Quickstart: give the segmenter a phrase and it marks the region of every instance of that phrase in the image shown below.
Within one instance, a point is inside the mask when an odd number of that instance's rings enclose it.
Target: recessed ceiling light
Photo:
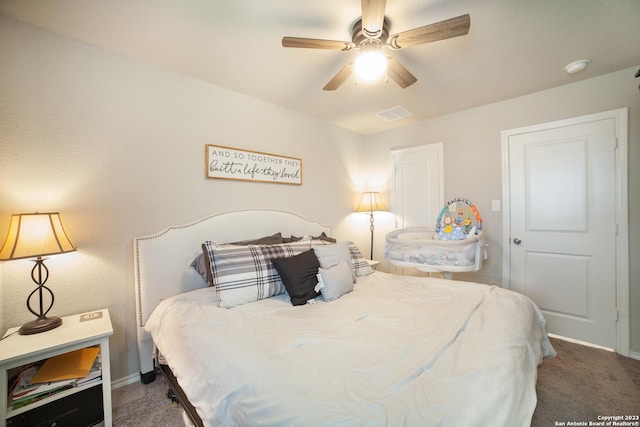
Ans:
[[[569,74],[574,74],[584,70],[589,62],[589,60],[583,59],[582,60],[578,60],[571,63],[565,66],[565,71]]]

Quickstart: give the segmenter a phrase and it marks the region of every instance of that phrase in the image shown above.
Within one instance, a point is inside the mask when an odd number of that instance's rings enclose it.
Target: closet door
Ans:
[[[619,241],[626,236],[626,209],[617,196],[626,194],[617,183],[627,182],[620,168],[627,162],[620,159],[626,152],[626,143],[622,134],[626,128],[626,110],[617,110],[562,121],[537,125],[503,132],[506,187],[505,235],[508,241],[504,249],[506,286],[530,297],[541,309],[546,319],[548,332],[616,349],[624,353],[628,340],[628,328],[624,326],[628,295],[626,280],[618,281],[629,274],[619,266],[617,256],[628,259],[624,252],[629,244]],[[626,330],[622,334],[617,333],[619,326]]]
[[[392,209],[395,219],[395,228],[400,229],[409,227],[424,226],[434,228],[436,219],[444,203],[443,143],[435,143],[427,145],[391,151],[392,163]]]

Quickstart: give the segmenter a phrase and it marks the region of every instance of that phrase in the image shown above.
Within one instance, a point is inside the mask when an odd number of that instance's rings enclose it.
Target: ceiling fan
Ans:
[[[347,51],[358,48],[360,52],[358,59],[347,64],[324,86],[323,90],[335,90],[356,71],[360,64],[360,59],[376,57],[383,74],[390,76],[400,87],[405,88],[416,82],[417,78],[401,64],[391,56],[386,56],[381,53],[382,47],[388,47],[392,49],[399,49],[450,38],[465,35],[469,32],[470,22],[470,16],[467,14],[395,34],[389,35],[389,20],[384,16],[386,0],[362,0],[362,16],[353,24],[351,29],[352,41],[340,41],[294,37],[282,37],[282,47],[323,49]]]

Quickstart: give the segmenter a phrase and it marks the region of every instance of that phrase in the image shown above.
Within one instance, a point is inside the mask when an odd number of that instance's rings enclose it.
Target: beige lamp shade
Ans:
[[[383,211],[387,211],[386,205],[385,205],[379,192],[363,192],[361,198],[360,202],[356,209],[356,212],[366,212]]]
[[[32,213],[14,214],[11,218],[8,235],[0,252],[0,260],[10,260],[43,256],[75,251],[76,247],[70,240],[65,231],[58,212],[50,213]]]

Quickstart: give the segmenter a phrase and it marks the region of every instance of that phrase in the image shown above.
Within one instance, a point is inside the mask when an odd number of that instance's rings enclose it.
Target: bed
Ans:
[[[495,286],[433,278],[394,275],[370,269],[357,248],[349,242],[330,242],[331,228],[286,212],[267,210],[243,210],[217,214],[183,226],[170,227],[157,234],[134,239],[135,282],[138,344],[142,380],[147,383],[155,377],[154,344],[162,356],[161,370],[171,382],[193,425],[214,426],[456,426],[491,425],[528,426],[535,408],[537,367],[545,358],[554,356],[540,311],[527,297]],[[235,256],[258,250],[271,254],[275,249],[253,239],[276,235],[293,240],[276,246],[284,246],[285,256],[272,259],[284,283],[259,271],[257,276],[263,284],[257,298],[244,300],[237,284],[249,280],[237,265]],[[208,261],[209,278],[193,267],[204,258]],[[230,280],[223,275],[224,265],[234,267]],[[309,291],[313,267],[317,273],[313,291]],[[301,294],[299,282],[307,286]]]

